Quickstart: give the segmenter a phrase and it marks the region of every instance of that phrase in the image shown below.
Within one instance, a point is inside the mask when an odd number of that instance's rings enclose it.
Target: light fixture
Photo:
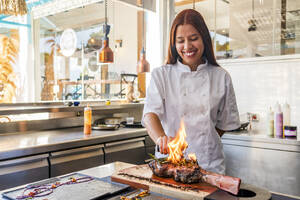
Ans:
[[[146,59],[146,52],[144,46],[145,46],[144,43],[145,43],[144,38],[144,14],[145,16],[144,9],[144,0],[142,0],[143,12],[143,28],[142,35],[143,33],[142,37],[143,45],[142,49],[140,53],[140,61],[138,62],[137,69],[137,73],[142,73],[151,71],[150,70],[150,66],[147,60]]]
[[[105,0],[105,24],[103,26],[103,32],[105,36],[103,37],[102,42],[102,48],[100,49],[99,56],[98,60],[100,64],[111,63],[115,62],[114,61],[114,57],[113,52],[110,48],[109,45],[109,40],[108,35],[110,31],[110,25],[107,24],[107,0]]]

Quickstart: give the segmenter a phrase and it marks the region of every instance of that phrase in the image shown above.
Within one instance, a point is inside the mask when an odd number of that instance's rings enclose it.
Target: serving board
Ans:
[[[202,182],[194,184],[185,184],[174,181],[172,178],[161,178],[154,175],[148,165],[139,165],[135,166],[121,170],[111,176],[111,180],[117,182],[129,185],[136,188],[146,189],[150,191],[180,199],[202,199],[206,196],[215,192],[217,188],[207,183]]]
[[[249,193],[246,191],[254,192],[256,196],[243,196],[243,194],[239,194],[238,196],[234,196],[207,183],[202,182],[193,184],[185,184],[174,181],[172,178],[161,178],[154,175],[148,165],[138,165],[124,169],[123,169],[115,173],[111,176],[111,180],[117,182],[129,185],[135,188],[139,188],[144,189],[160,194],[169,196],[178,199],[187,199],[194,200],[192,199],[217,200],[222,200],[226,199],[231,200],[238,200],[242,198],[244,200],[268,200],[271,198],[271,194],[267,190],[248,184],[242,183],[240,188],[243,193]]]

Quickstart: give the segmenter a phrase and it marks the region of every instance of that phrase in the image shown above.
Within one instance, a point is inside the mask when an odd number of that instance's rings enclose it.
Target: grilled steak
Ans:
[[[161,177],[168,178],[172,178],[176,181],[189,184],[192,183],[196,183],[201,181],[206,182],[219,188],[229,192],[233,194],[237,195],[240,187],[241,180],[238,178],[222,175],[207,171],[201,168],[196,164],[189,163],[186,165],[175,165],[171,163],[164,163],[162,164],[154,160],[148,164],[154,175]]]
[[[200,167],[196,164],[192,165],[178,166],[171,163],[167,163],[161,164],[154,160],[148,164],[152,171],[156,176],[168,178],[172,177],[176,181],[184,183],[196,183],[201,181],[201,179],[202,175],[200,171]]]

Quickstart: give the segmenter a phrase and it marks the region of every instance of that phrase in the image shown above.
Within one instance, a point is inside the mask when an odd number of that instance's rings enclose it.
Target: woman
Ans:
[[[168,153],[167,143],[175,136],[179,128],[181,119],[183,119],[187,136],[186,139],[188,144],[187,153],[196,153],[198,164],[204,169],[223,174],[225,173],[224,155],[220,138],[225,130],[232,130],[238,128],[240,125],[235,96],[230,76],[224,69],[219,66],[215,59],[210,34],[202,16],[196,11],[192,9],[187,9],[179,13],[176,17],[171,27],[168,53],[167,64],[159,68],[154,69],[152,73],[150,84],[147,90],[146,100],[144,108],[143,123],[152,139],[159,147],[160,153],[164,154]]]

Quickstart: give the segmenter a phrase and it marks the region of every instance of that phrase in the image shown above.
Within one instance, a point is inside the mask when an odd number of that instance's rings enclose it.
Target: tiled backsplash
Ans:
[[[259,127],[261,129],[265,129],[266,113],[270,106],[271,106],[274,111],[274,106],[277,101],[281,104],[286,102],[290,104],[291,112],[291,125],[298,126],[298,130],[300,127],[300,115],[299,111],[300,105],[300,55],[295,55],[291,56],[286,56],[246,59],[230,60],[226,61],[226,60],[219,61],[219,64],[227,70],[231,75],[236,95],[240,116],[247,112],[258,113],[260,118]]]

